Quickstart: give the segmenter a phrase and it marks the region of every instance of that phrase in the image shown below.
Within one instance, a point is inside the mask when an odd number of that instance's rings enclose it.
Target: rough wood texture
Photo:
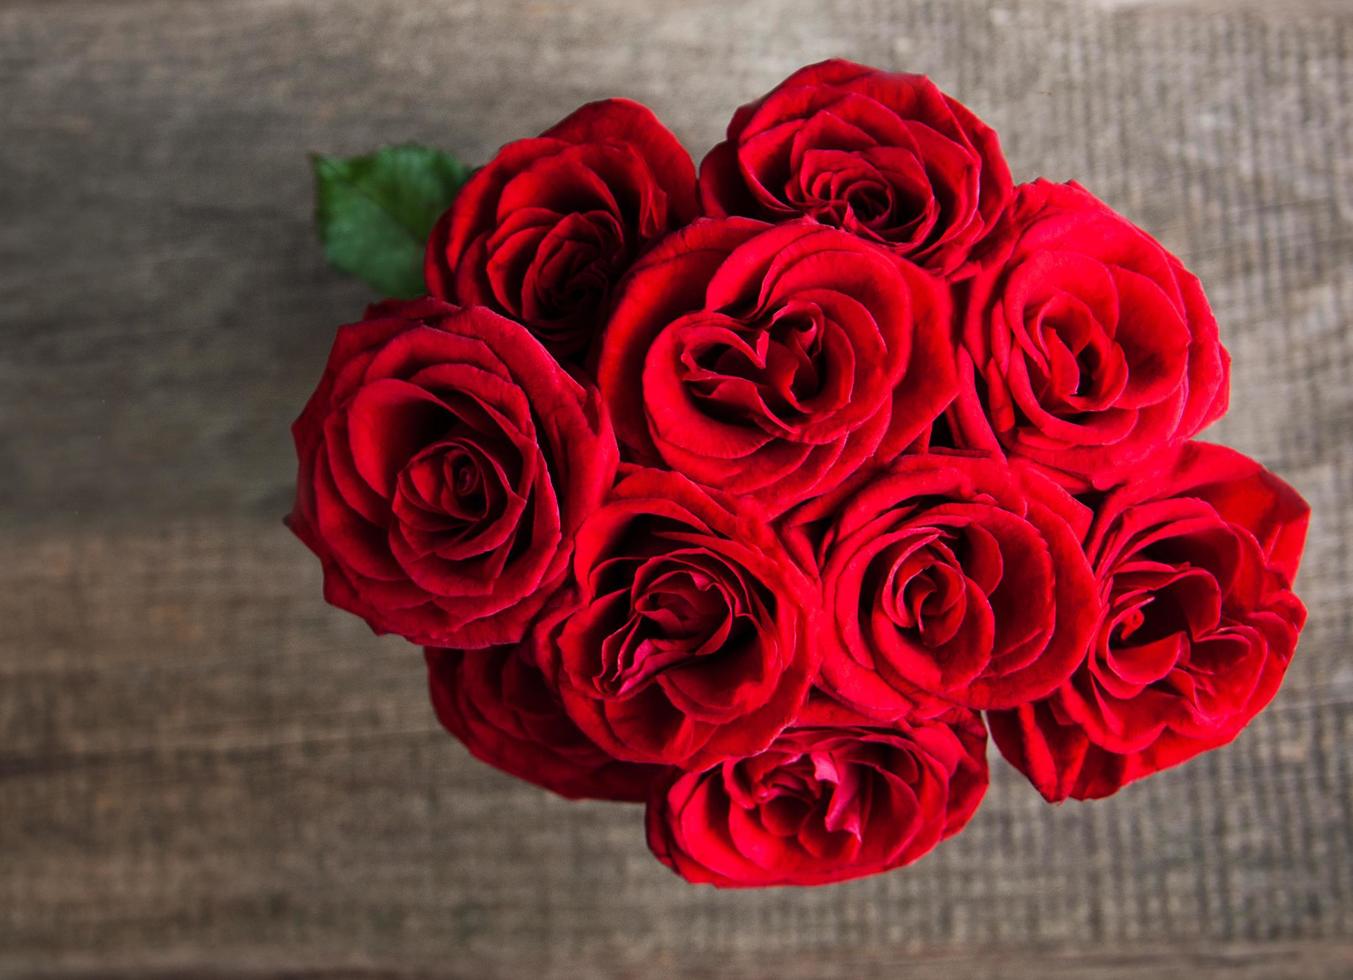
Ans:
[[[344,974],[349,975],[851,977],[884,971],[920,977],[1353,976],[1353,671],[1349,539],[1353,492],[1353,14],[1334,3],[1220,6],[882,0],[482,0],[475,2],[248,0],[8,0],[0,5],[0,823],[0,975]],[[1275,706],[1232,746],[1097,804],[1051,808],[1003,767],[971,830],[911,870],[811,892],[718,893],[684,886],[646,855],[635,809],[563,802],[479,766],[437,729],[425,701],[419,654],[322,605],[315,562],[280,526],[294,473],[286,428],[317,375],[334,326],[360,313],[365,292],[326,270],[311,234],[307,150],[346,153],[408,138],[440,144],[479,162],[504,140],[539,130],[585,99],[623,93],[649,102],[697,152],[715,140],[729,112],[797,66],[830,54],[930,73],[999,128],[1018,176],[1077,177],[1179,250],[1207,284],[1235,359],[1233,412],[1212,434],[1264,460],[1306,492],[1316,511],[1301,589],[1313,615],[1297,660]]]

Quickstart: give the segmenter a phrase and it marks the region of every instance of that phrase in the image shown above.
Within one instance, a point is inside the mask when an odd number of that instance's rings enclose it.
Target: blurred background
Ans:
[[[1350,545],[1353,439],[1353,7],[1342,0],[1266,3],[1010,0],[233,0],[0,0],[0,976],[313,975],[864,977],[1353,977],[1353,679]],[[999,130],[1016,178],[1075,178],[1164,240],[1205,282],[1234,359],[1232,412],[1208,434],[1266,463],[1308,496],[1315,514],[1299,589],[1312,618],[1279,698],[1233,745],[1097,803],[1051,807],[1004,765],[971,828],[913,868],[826,889],[728,893],[686,886],[646,854],[638,808],[565,802],[479,765],[434,723],[418,651],[322,604],[318,563],[282,527],[295,476],[288,427],[317,378],[335,326],[360,316],[368,291],[326,268],[313,232],[308,151],[350,154],[413,139],[482,163],[503,141],[538,132],[587,99],[624,94],[650,104],[699,159],[734,110],[802,64],[833,55],[930,75]]]

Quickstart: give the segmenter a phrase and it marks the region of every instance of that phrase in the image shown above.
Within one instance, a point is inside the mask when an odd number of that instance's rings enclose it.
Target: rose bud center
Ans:
[[[1128,364],[1123,350],[1086,304],[1070,293],[1060,292],[1042,303],[1028,317],[1027,331],[1032,343],[1022,351],[1034,396],[1040,404],[1053,413],[1074,418],[1078,413],[1098,411],[1112,405],[1121,395],[1128,381]]]
[[[649,559],[635,571],[632,584],[625,594],[627,607],[603,642],[600,661],[601,671],[595,679],[596,690],[607,696],[626,696],[643,690],[663,672],[703,659],[720,660],[742,645],[739,641],[754,632],[746,600],[720,576],[720,569],[708,567],[708,556],[694,552],[678,552]]]
[[[500,545],[502,537],[492,532],[503,516],[522,501],[512,489],[502,463],[468,435],[460,434],[432,444],[414,456],[398,475],[391,511],[403,527],[415,534],[423,550],[462,557]]]
[[[773,436],[793,436],[802,421],[842,406],[848,394],[838,382],[845,374],[837,363],[841,349],[828,338],[831,329],[819,307],[812,303],[792,302],[773,312],[766,321],[740,320],[722,315],[708,315],[684,327],[680,357],[681,380],[709,418],[754,426]]]

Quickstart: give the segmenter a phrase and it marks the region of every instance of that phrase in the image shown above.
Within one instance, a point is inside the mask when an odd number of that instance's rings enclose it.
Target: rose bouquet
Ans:
[[[619,99],[586,105],[541,135],[509,144],[473,175],[439,153],[409,146],[354,160],[318,159],[319,217],[332,260],[400,298],[379,303],[338,333],[319,385],[293,428],[300,466],[291,528],[322,560],[327,601],[424,647],[435,714],[479,759],[568,797],[646,802],[647,839],[656,857],[690,881],[732,886],[828,883],[910,863],[967,824],[987,788],[986,735],[1049,801],[1106,797],[1129,782],[1229,742],[1275,695],[1306,614],[1292,590],[1309,511],[1295,490],[1240,453],[1191,439],[1227,409],[1229,360],[1199,281],[1154,239],[1076,184],[1013,183],[994,131],[927,79],[834,61],[806,67],[738,112],[699,168],[647,108]]]

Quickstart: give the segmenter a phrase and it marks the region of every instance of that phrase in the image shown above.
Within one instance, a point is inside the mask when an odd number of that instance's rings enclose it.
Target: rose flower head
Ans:
[[[592,743],[565,714],[556,692],[546,683],[537,665],[531,642],[511,646],[467,651],[428,648],[425,652],[431,698],[436,715],[444,727],[458,738],[475,757],[503,771],[572,799],[586,798],[642,802],[659,768],[617,761]]]
[[[749,219],[700,220],[668,238],[637,264],[626,281],[603,339],[597,378],[630,459],[674,470],[705,486],[751,499],[774,516],[798,502],[829,491],[864,466],[888,461],[925,433],[955,394],[948,288],[919,268],[843,232],[800,220],[772,227]]]
[[[826,884],[880,872],[911,863],[963,828],[976,810],[987,788],[986,733],[977,714],[959,711],[942,719],[884,724],[857,716],[825,699],[813,699],[797,723],[762,752],[696,772],[675,772],[656,784],[647,808],[648,845],[659,859],[688,881],[726,887]]]
[[[764,97],[739,109],[728,126],[727,137],[704,158],[699,176],[704,210],[710,216],[742,215],[778,222],[800,215],[859,236],[942,275],[961,275],[972,250],[988,233],[1011,195],[1012,179],[994,131],[924,76],[885,72],[839,59],[801,68]]]
[[[817,668],[815,646],[809,642],[815,621],[816,597],[811,583],[797,570],[758,511],[711,494],[670,471],[638,469],[623,478],[610,497],[581,527],[574,559],[577,606],[542,643],[540,658],[547,677],[558,687],[566,710],[586,735],[617,759],[695,768],[763,749],[798,713]]]
[[[1172,453],[1138,481],[1110,493],[1099,506],[1088,549],[1103,603],[1087,659],[1049,699],[989,716],[994,738],[1004,755],[1050,800],[1105,797],[1129,782],[1229,742],[1273,698],[1290,661],[1307,613],[1291,589],[1302,549],[1310,510],[1293,489],[1255,462],[1228,448],[1191,442]]]
[[[695,168],[687,152],[646,107],[621,98],[587,104],[538,137],[509,143],[466,183],[429,238],[424,271],[429,293],[457,303],[484,305],[523,323],[557,358],[581,361],[602,329],[612,286],[649,243],[691,220],[696,210]]]
[[[520,326],[480,307],[462,310],[434,298],[374,306],[365,320],[340,328],[320,384],[292,428],[301,467],[289,527],[322,559],[327,600],[364,618],[376,632],[394,632],[420,644],[471,648],[520,642],[538,611],[563,582],[577,527],[604,496],[614,479],[618,449],[597,393],[580,385]]]
[[[1219,341],[1217,325],[1198,280],[1154,239],[1077,185],[1039,181],[1021,187],[968,289],[959,345],[960,392],[947,417],[957,444],[1027,459],[1072,489],[1108,488],[1154,453],[1176,446],[1225,413],[1229,390],[1229,356]]]
[[[1049,694],[1070,676],[1083,658],[1096,618],[1099,599],[1081,545],[1091,514],[1056,485],[1029,470],[1013,469],[1002,460],[959,453],[907,455],[855,487],[810,503],[789,516],[787,534],[796,553],[820,576],[826,625],[819,635],[825,653],[819,685],[839,699],[874,718],[934,715],[956,705],[974,709],[1012,707]]]

